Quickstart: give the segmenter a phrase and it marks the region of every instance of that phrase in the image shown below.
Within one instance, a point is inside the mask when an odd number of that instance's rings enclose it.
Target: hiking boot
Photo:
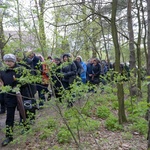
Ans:
[[[12,141],[13,141],[13,138],[11,137],[6,137],[6,139],[2,142],[2,146],[6,146],[7,145]]]

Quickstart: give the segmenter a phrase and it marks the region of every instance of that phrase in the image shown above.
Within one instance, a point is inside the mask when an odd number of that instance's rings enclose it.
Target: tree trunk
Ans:
[[[135,85],[136,81],[134,80],[136,77],[136,69],[135,71],[136,65],[135,51],[134,44],[134,34],[133,29],[132,16],[131,11],[132,13],[132,0],[128,0],[127,15],[128,24],[129,38],[129,43],[130,59],[129,58],[130,66],[130,71],[131,77],[133,72],[133,80],[129,80],[131,81],[130,84],[130,93],[131,97],[136,95],[136,83]]]
[[[4,35],[3,24],[3,14],[4,10],[2,6],[0,9],[0,54],[1,52],[0,56],[1,54],[1,59],[2,59],[4,54],[3,50],[5,43],[4,45],[5,41]],[[1,6],[3,4],[3,0],[1,0],[0,3]]]
[[[97,41],[96,34],[95,36],[96,30],[94,26],[93,25],[92,32],[92,55],[93,59],[95,57],[97,57],[97,53],[96,44],[96,39]],[[95,5],[95,0],[92,0],[92,21],[95,22],[94,19],[94,15],[95,7],[96,3]]]
[[[47,53],[46,46],[47,48],[46,43],[46,37],[44,23],[44,13],[45,1],[43,0],[39,0],[39,7],[38,9],[38,6],[37,0],[35,0],[35,7],[37,11],[38,21],[39,25],[38,27],[39,31],[37,36],[38,40],[42,53],[42,54],[44,57],[47,56]],[[41,8],[40,9],[39,11],[39,8]]]
[[[116,24],[116,16],[117,8],[118,0],[113,0],[112,3],[112,13],[111,26],[113,41],[115,48],[115,70],[118,74],[119,76],[120,70],[120,47],[118,41],[117,29]],[[124,83],[120,82],[121,83],[117,82],[117,92],[119,107],[118,113],[119,119],[119,124],[123,124],[122,123],[127,121],[126,118],[125,114],[124,101],[124,93],[123,84]]]
[[[89,43],[89,42],[88,38],[87,33],[84,33],[83,37],[84,35],[83,39],[84,37],[84,44],[82,56],[84,56],[85,54],[86,58],[88,58],[89,60],[90,56]],[[81,10],[82,8],[83,20],[86,16],[86,11],[85,0],[82,0],[82,6]],[[86,29],[88,24],[86,20],[83,22],[83,29],[85,30]]]
[[[47,51],[46,47],[47,49],[46,42],[46,36],[45,32],[44,19],[44,14],[45,0],[39,0],[40,11],[39,18],[39,33],[41,44],[42,48],[41,46],[42,53],[44,57],[47,56]]]
[[[20,18],[20,7],[19,0],[17,0],[17,10],[18,24],[18,28],[19,32],[18,30],[19,34],[19,48],[21,51],[22,47],[22,35],[21,31]]]
[[[147,38],[146,40],[147,36],[147,21],[145,17],[146,16],[144,8],[143,4],[144,5],[142,2],[144,1],[142,0],[140,0],[141,6],[142,17],[143,25],[144,33],[143,42],[145,55],[146,61],[146,69],[148,64],[148,59],[147,46]]]
[[[147,38],[148,44],[148,60],[147,71],[147,75],[150,76],[150,0],[147,0],[147,4],[148,18],[148,40]],[[150,113],[146,114],[148,115],[148,119],[147,117],[149,123],[148,124],[148,130],[149,128],[148,133],[148,139],[147,137],[148,141],[148,150],[150,150]],[[150,89],[150,82],[148,85],[148,91],[147,89],[148,92],[147,103],[150,103],[150,91],[149,93]]]
[[[138,69],[137,73],[138,77],[137,86],[138,86],[138,90],[141,91],[141,47],[140,49],[141,43],[141,37],[142,31],[141,26],[140,11],[140,7],[138,3],[138,0],[136,0],[137,13],[138,25],[138,40],[136,45],[137,49],[137,59]]]

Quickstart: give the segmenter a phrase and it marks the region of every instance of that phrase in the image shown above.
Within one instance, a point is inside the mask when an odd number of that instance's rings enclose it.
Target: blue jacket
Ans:
[[[87,69],[86,62],[85,64],[82,60],[80,63],[83,68],[84,71],[83,72],[82,71],[80,75],[81,79],[86,79],[86,75]]]

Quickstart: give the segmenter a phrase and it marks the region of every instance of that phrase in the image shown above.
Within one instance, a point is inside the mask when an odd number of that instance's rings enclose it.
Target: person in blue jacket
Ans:
[[[81,56],[77,56],[76,59],[81,65],[83,69],[82,69],[80,73],[80,77],[83,83],[86,83],[86,78],[87,66],[85,62],[84,63]]]

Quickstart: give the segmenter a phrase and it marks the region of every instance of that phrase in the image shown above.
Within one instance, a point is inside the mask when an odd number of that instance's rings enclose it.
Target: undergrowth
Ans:
[[[21,135],[19,133],[22,127],[18,126],[13,130],[18,130],[15,137],[19,137],[14,141],[20,144],[20,143],[24,142],[24,143],[30,139],[30,141],[34,141],[36,136],[38,142],[41,143],[45,141],[45,140],[49,140],[54,139],[57,145],[51,145],[51,147],[55,147],[57,149],[63,149],[66,144],[74,142],[80,146],[81,140],[82,135],[91,134],[91,135],[97,131],[101,129],[101,125],[103,124],[104,128],[111,131],[115,132],[116,131],[121,132],[123,139],[128,140],[132,140],[133,136],[132,132],[137,132],[142,135],[146,135],[148,130],[147,125],[147,121],[144,119],[147,109],[146,97],[141,98],[140,101],[135,98],[131,99],[128,94],[129,94],[128,89],[127,91],[128,86],[125,86],[125,91],[127,99],[124,100],[127,120],[126,128],[118,123],[118,102],[116,93],[116,89],[112,89],[112,85],[104,85],[104,93],[101,93],[101,87],[93,87],[98,89],[96,93],[88,92],[86,87],[86,91],[83,91],[81,86],[74,93],[76,96],[74,99],[74,107],[68,109],[63,106],[68,104],[64,103],[58,103],[58,101],[56,105],[55,99],[53,99],[49,102],[48,100],[45,104],[46,106],[42,111],[49,108],[53,105],[53,109],[56,111],[57,115],[49,114],[45,114],[40,117],[32,127],[27,134]],[[73,93],[68,93],[67,97],[69,98]],[[78,104],[80,100],[81,105]],[[83,94],[80,93],[81,89]],[[38,114],[41,112],[37,112],[37,116]]]

